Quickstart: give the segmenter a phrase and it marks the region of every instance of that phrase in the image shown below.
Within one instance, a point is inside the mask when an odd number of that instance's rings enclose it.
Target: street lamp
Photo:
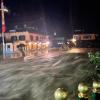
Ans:
[[[4,9],[0,9],[1,12],[3,10],[4,12],[8,12],[8,9],[4,8]]]
[[[4,7],[3,0],[1,0],[1,7],[0,11],[1,9],[2,21],[2,41],[3,49],[2,47],[3,51],[3,59],[5,59],[5,44],[4,37],[4,33],[6,29],[5,27],[5,23],[4,12],[8,12],[8,10]]]

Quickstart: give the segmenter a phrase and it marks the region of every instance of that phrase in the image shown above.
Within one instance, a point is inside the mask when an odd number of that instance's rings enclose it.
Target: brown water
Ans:
[[[69,100],[76,100],[74,99],[76,98],[72,99],[73,96],[76,92],[77,86],[79,82],[87,81],[89,81],[84,79],[89,76],[85,74],[87,73],[83,73],[83,70],[92,70],[93,66],[90,64],[88,59],[87,54],[64,54],[60,55],[56,54],[56,56],[53,56],[52,54],[50,55],[44,55],[36,57],[34,57],[34,59],[27,61],[21,61],[3,64],[0,64],[0,100],[54,100],[54,92],[57,88],[62,87],[66,88],[69,92]]]

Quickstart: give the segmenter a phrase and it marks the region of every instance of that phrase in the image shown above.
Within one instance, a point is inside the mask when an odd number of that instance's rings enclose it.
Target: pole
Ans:
[[[3,60],[5,60],[5,47],[4,36],[4,32],[2,32],[2,37],[3,49]]]
[[[5,58],[5,45],[4,36],[5,28],[5,24],[4,11],[4,7],[3,0],[1,0],[1,9],[2,21],[2,41],[3,49],[2,47],[3,51],[3,61]]]

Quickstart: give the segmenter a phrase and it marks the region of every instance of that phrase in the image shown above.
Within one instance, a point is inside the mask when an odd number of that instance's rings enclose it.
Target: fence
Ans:
[[[92,87],[88,87],[86,84],[82,83],[81,82],[78,86],[78,92],[76,97],[77,98],[73,100],[100,100],[99,96],[100,98],[100,82],[98,82],[94,81],[92,85]],[[62,88],[58,88],[55,92],[54,94],[55,100],[69,100],[68,98],[69,94],[68,96],[68,91],[66,89]]]

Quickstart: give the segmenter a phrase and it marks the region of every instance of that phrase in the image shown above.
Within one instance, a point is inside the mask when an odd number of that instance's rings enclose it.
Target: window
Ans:
[[[83,36],[84,39],[91,39],[91,36]]]
[[[7,45],[8,50],[10,47],[10,45]]]
[[[17,40],[17,36],[11,36],[11,40],[12,42],[16,42]]]
[[[20,35],[19,38],[20,41],[24,41],[25,40],[25,36],[24,35]]]
[[[40,40],[39,39],[38,35],[37,37],[36,35],[36,41]]]
[[[82,38],[78,35],[74,35],[73,38],[77,40],[80,40]]]
[[[30,40],[33,41],[33,37],[34,36],[30,35]]]
[[[19,45],[18,45],[15,47],[19,48]]]

